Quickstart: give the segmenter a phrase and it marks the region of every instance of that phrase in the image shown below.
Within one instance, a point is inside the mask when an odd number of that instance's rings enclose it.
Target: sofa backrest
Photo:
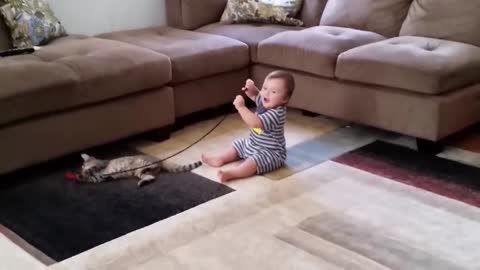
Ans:
[[[319,25],[344,27],[374,32],[382,35],[386,37],[391,37],[398,36],[403,22],[409,10],[412,0],[328,0]]]
[[[10,33],[7,27],[4,22],[4,21],[3,17],[0,12],[0,51],[3,51],[11,48]],[[1,0],[0,1],[0,6],[2,6],[3,5],[3,1]]]
[[[218,22],[226,6],[227,0],[166,0],[167,25],[183,29],[192,30],[211,23]]]
[[[322,14],[323,13],[328,0],[303,0],[303,4],[302,9],[299,15],[299,19],[301,19],[304,23],[306,27],[310,27],[317,26],[319,25]]]
[[[432,38],[436,38],[467,43],[473,45],[480,46],[480,0],[414,0],[411,6],[406,19],[401,28],[400,35],[423,36]]]
[[[183,29],[192,30],[208,24],[220,21],[220,19],[227,4],[228,0],[166,0],[167,25]],[[302,20],[307,27],[315,26],[319,25],[321,15],[328,0],[302,0],[304,1],[302,9],[299,13],[298,18]]]

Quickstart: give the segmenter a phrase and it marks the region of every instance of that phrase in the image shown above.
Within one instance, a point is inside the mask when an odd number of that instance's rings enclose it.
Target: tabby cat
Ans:
[[[135,177],[139,179],[136,186],[140,187],[154,181],[159,173],[163,171],[177,173],[190,171],[202,165],[201,161],[186,165],[180,166],[169,166],[155,158],[147,155],[139,155],[122,157],[109,160],[102,160],[86,154],[81,154],[81,156],[84,161],[81,168],[79,180],[83,182],[99,183],[108,180],[113,180],[123,178]],[[134,168],[143,167],[139,169]],[[150,167],[149,164],[153,164]]]

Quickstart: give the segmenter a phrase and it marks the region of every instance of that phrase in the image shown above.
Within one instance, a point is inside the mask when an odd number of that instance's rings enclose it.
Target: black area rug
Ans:
[[[64,180],[65,171],[78,169],[82,161],[78,154],[47,164],[2,177],[0,184],[0,224],[55,261],[63,260],[123,235],[179,213],[233,191],[231,188],[192,173],[166,174],[159,176],[155,182],[138,189],[136,179],[117,180],[100,184],[81,184]],[[107,158],[137,153],[130,150],[115,150],[103,148],[88,152],[100,158]]]

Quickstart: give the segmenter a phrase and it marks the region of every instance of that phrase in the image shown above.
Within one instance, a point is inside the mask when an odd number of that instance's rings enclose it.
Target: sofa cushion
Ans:
[[[329,0],[326,6],[321,19],[320,25],[344,27],[374,32],[378,33],[386,37],[391,37],[398,36],[400,29],[409,9],[412,0],[357,0],[353,1],[349,0]]]
[[[375,42],[385,39],[381,35],[374,33],[359,30],[335,27],[322,26],[318,26],[299,31],[291,31],[280,33],[259,43],[258,50],[258,62],[264,64],[301,71],[332,78],[334,77],[336,60],[339,54],[350,49],[366,44]]]
[[[306,27],[310,27],[317,26],[320,24],[320,20],[323,12],[327,3],[327,0],[304,0],[301,12],[299,18],[304,22],[304,26]]]
[[[89,38],[89,36],[80,34],[68,34],[70,35],[57,39],[53,40],[47,45],[59,44],[63,43],[70,42],[73,40],[76,40]]]
[[[144,90],[164,85],[171,79],[170,62],[168,57],[142,48],[119,42],[94,38],[85,38],[83,39],[70,39],[43,47],[34,54],[8,57],[0,60],[0,107],[3,111],[0,115],[0,124],[4,124],[29,117],[102,101]]]
[[[257,47],[259,42],[276,34],[282,32],[289,30],[300,30],[305,28],[298,27],[277,25],[253,24],[229,24],[215,23],[200,28],[196,30],[196,31],[225,36],[241,41],[245,43],[249,46],[250,52],[250,56],[252,61],[256,61],[257,57]]]
[[[211,23],[217,22],[219,21],[226,6],[227,0],[165,0],[166,8],[167,24],[170,26],[183,29],[192,30]]]
[[[242,42],[222,36],[184,30],[167,27],[157,27],[138,30],[132,30],[110,33],[99,35],[99,37],[116,40],[137,45],[166,55],[170,58],[172,65],[172,82],[175,83],[192,80],[220,73],[239,69],[247,66],[249,62],[249,55],[248,46]]]
[[[480,36],[479,32],[480,22],[480,1],[476,0],[415,0],[411,6],[408,15],[401,28],[400,35],[405,36],[420,36],[443,39],[467,43],[480,46]]]
[[[480,48],[467,44],[450,41],[420,37],[399,37],[363,46],[344,52],[339,57],[336,72],[338,78],[357,82],[361,82],[404,89],[427,94],[437,94],[480,82],[478,74],[480,67]]]

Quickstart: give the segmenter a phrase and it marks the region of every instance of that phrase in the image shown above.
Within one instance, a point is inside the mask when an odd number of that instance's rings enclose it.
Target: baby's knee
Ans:
[[[274,159],[270,158],[267,156],[258,156],[254,158],[256,164],[257,170],[257,174],[261,175],[264,174],[272,172],[284,166],[285,165],[285,161],[280,159]]]

